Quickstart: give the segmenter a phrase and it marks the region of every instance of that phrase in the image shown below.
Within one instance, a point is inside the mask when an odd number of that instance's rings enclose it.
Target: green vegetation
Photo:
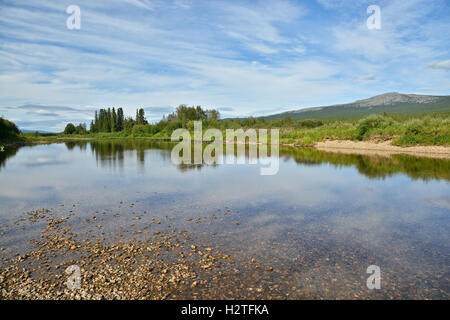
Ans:
[[[312,145],[319,141],[332,140],[379,141],[392,140],[393,144],[402,146],[421,145],[450,145],[450,114],[443,113],[411,116],[398,116],[385,114],[381,115],[370,115],[361,119],[319,120],[315,119],[295,120],[289,118],[266,121],[262,118],[248,118],[219,120],[216,111],[205,111],[198,107],[192,107],[180,106],[177,111],[155,124],[146,123],[140,124],[132,119],[126,120],[127,124],[122,131],[104,132],[85,132],[77,130],[70,136],[81,138],[132,138],[143,137],[169,139],[173,131],[178,128],[186,128],[192,132],[195,120],[201,120],[203,124],[203,129],[212,128],[217,128],[223,131],[227,129],[249,128],[266,129],[275,128],[280,129],[280,143],[289,144],[305,146]]]
[[[145,111],[141,108],[137,110],[135,119],[131,118],[124,118],[123,109],[119,107],[116,114],[115,108],[101,109],[95,112],[94,120],[90,123],[90,131],[86,131],[86,127],[83,123],[76,127],[71,123],[67,124],[63,134],[75,137],[108,138],[141,137],[157,137],[166,138],[170,137],[173,131],[179,128],[184,128],[193,129],[194,121],[202,121],[204,126],[209,127],[214,127],[219,126],[219,121],[220,113],[216,110],[203,110],[200,106],[194,107],[189,107],[185,105],[180,105],[174,112],[157,123],[153,124],[148,123],[145,117]]]
[[[0,142],[6,143],[7,142],[15,142],[23,140],[24,139],[20,136],[20,132],[17,126],[12,122],[0,117]]]
[[[142,109],[136,111],[136,121],[134,121],[130,118],[126,119],[124,117],[123,108],[117,108],[117,114],[115,108],[109,108],[107,109],[100,109],[99,112],[95,111],[94,121],[91,121],[90,128],[90,133],[109,132],[120,132],[126,128],[131,127],[136,123],[145,124],[146,122],[144,115],[144,110]]]
[[[64,134],[72,134],[76,132],[76,130],[75,126],[71,123],[70,123],[68,124],[67,124],[64,130]]]
[[[81,123],[77,126],[73,125],[72,123],[68,123],[65,128],[63,133],[67,135],[76,134],[81,134],[79,135],[87,134],[88,132],[85,124],[81,124]]]
[[[302,145],[309,145],[320,141],[329,140],[352,140],[375,141],[391,140],[394,145],[408,146],[415,145],[450,145],[450,114],[440,114],[424,115],[412,117],[407,117],[391,116],[386,114],[380,115],[370,115],[358,120],[354,119],[342,120],[331,120],[324,122],[324,124],[315,128],[297,130],[289,128],[282,128],[280,137],[282,143]]]

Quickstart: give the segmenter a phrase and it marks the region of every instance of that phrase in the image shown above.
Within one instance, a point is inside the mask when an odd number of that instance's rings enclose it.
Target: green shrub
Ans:
[[[403,134],[399,138],[394,141],[394,144],[407,146],[408,145],[450,145],[450,122],[448,118],[432,118],[428,116],[421,119],[410,119],[403,123]]]
[[[371,130],[376,129],[383,129],[396,124],[396,121],[389,117],[381,115],[377,115],[373,114],[375,115],[370,115],[358,121],[357,127],[358,133],[358,137],[361,141],[364,136],[370,136],[370,134]]]
[[[306,119],[308,120],[300,120],[297,122],[297,126],[301,128],[314,128],[319,127],[323,125],[323,121],[319,120],[312,120]]]
[[[132,134],[135,136],[139,136],[146,135],[148,132],[147,125],[134,125],[132,129]]]
[[[418,119],[411,119],[405,123],[406,128],[405,133],[407,135],[417,135],[424,131],[424,121],[422,121]]]

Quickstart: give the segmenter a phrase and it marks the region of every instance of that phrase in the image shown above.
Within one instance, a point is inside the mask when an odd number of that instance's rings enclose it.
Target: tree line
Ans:
[[[88,131],[85,123],[80,123],[77,127],[72,123],[67,124],[64,131],[65,134],[84,134],[88,133],[113,132],[130,131],[135,124],[144,125],[148,124],[148,123],[145,117],[145,112],[143,108],[137,109],[136,112],[136,118],[134,119],[131,117],[125,118],[124,115],[123,108],[118,108],[117,111],[114,107],[112,108],[102,109],[95,111],[94,120],[91,121],[89,131]]]
[[[220,129],[235,128],[288,128],[314,128],[323,125],[322,120],[294,120],[289,117],[282,119],[267,120],[262,117],[255,118],[250,116],[246,118],[225,119],[221,120],[219,111],[215,109],[204,109],[200,106],[188,106],[184,104],[177,107],[175,111],[165,116],[158,122],[151,124],[146,120],[145,112],[143,108],[137,109],[135,118],[129,117],[125,118],[124,113],[122,108],[114,109],[116,108],[101,109],[95,112],[94,118],[91,122],[89,130],[86,129],[86,125],[82,124],[75,126],[71,123],[67,125],[64,134],[114,133],[123,133],[123,135],[149,136],[156,135],[167,137],[175,130],[179,128],[186,128],[193,131],[194,125],[194,121],[202,121],[204,128],[216,128]]]
[[[169,133],[178,128],[191,126],[192,121],[198,121],[213,122],[217,121],[220,117],[219,111],[214,109],[210,110],[205,110],[200,106],[194,107],[190,107],[186,105],[180,105],[175,111],[167,116],[163,116],[162,120],[154,124],[149,124],[146,118],[144,109],[140,108],[136,110],[135,118],[129,117],[125,118],[122,107],[117,109],[113,108],[102,109],[95,111],[94,120],[91,121],[89,131],[87,129],[85,124],[80,124],[76,126],[72,123],[67,124],[64,131],[65,134],[109,133],[118,132],[124,132],[130,134],[155,134],[159,132]]]

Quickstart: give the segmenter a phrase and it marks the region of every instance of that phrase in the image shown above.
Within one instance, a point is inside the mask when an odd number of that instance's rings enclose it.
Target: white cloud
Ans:
[[[123,0],[126,2],[137,7],[142,8],[147,10],[151,10],[153,9],[150,4],[149,1],[143,0]]]
[[[450,60],[445,60],[447,61],[435,62],[428,64],[428,67],[433,69],[437,69],[450,70]]]
[[[344,7],[348,4],[348,0],[317,0],[318,3],[324,7],[328,9],[332,9]]]
[[[175,8],[188,9],[191,7],[191,2],[187,0],[175,0],[173,4],[174,9]]]
[[[449,87],[445,87],[433,88],[419,88],[416,90],[429,91],[450,91],[450,85]]]
[[[372,74],[370,74],[366,75],[363,79],[364,80],[370,81],[372,80],[376,80],[376,75]]]
[[[294,5],[289,1],[272,0],[268,1],[259,1],[256,6],[253,2],[251,6],[227,4],[221,7],[225,13],[224,18],[224,23],[220,26],[227,35],[242,42],[250,48],[263,53],[274,53],[278,52],[277,45],[289,43],[290,39],[282,35],[280,25],[283,24],[288,24],[299,19],[306,14],[306,9],[298,4]]]

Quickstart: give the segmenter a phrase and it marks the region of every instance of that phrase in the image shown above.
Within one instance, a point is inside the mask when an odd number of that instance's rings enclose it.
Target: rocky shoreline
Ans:
[[[41,238],[30,240],[32,249],[22,253],[18,253],[0,247],[0,263],[2,267],[0,274],[0,299],[158,299],[176,298],[176,293],[207,284],[210,271],[224,262],[232,260],[231,256],[193,244],[186,231],[177,231],[173,229],[168,232],[155,232],[150,234],[144,226],[142,231],[135,231],[133,235],[146,234],[144,239],[131,238],[127,240],[108,242],[102,235],[85,239],[73,232],[69,217],[58,218],[47,209],[25,212],[28,222],[33,223],[44,220],[46,226],[41,232]],[[69,289],[67,281],[70,276],[67,267],[76,266],[80,271],[80,289]],[[101,229],[101,224],[94,227]],[[90,223],[96,223],[95,218]]]

